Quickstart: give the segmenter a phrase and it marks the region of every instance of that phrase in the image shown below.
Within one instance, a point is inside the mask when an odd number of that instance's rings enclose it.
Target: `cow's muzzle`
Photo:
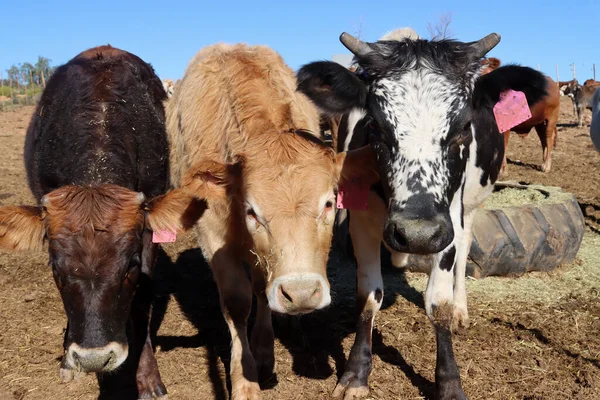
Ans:
[[[128,347],[116,342],[112,342],[105,346],[97,348],[85,348],[73,343],[68,348],[66,352],[66,367],[72,369],[87,372],[107,372],[112,371],[119,367],[126,360],[128,353]]]
[[[320,274],[312,273],[306,274],[298,274],[281,276],[273,281],[268,291],[268,300],[270,308],[274,311],[291,315],[309,313],[315,310],[323,308],[329,305],[331,301],[329,285],[325,279]]]
[[[441,251],[451,244],[454,238],[454,232],[452,222],[448,212],[439,211],[428,202],[422,202],[416,206],[409,204],[409,206],[401,209],[393,205],[390,208],[388,217],[384,229],[384,240],[393,250],[404,253],[423,254],[433,254]]]

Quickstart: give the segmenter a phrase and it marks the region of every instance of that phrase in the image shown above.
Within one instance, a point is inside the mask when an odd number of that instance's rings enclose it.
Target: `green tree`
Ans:
[[[50,76],[51,70],[50,64],[51,60],[45,57],[38,56],[38,60],[35,65],[36,70],[38,76],[40,80],[39,84],[43,87],[47,86],[46,85],[46,78]]]

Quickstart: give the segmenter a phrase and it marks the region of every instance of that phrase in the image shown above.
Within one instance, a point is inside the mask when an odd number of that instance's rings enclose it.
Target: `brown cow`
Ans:
[[[506,149],[507,149],[511,131],[524,136],[528,135],[531,129],[535,127],[541,142],[543,150],[543,164],[541,168],[543,172],[549,172],[551,168],[551,155],[553,146],[556,146],[557,140],[557,130],[556,126],[560,108],[560,96],[559,87],[551,78],[547,76],[547,84],[546,89],[548,94],[544,101],[539,102],[535,106],[530,108],[532,117],[509,131],[503,132],[505,147],[504,158],[502,166],[502,172],[504,172],[507,164],[506,157]],[[482,74],[490,73],[500,65],[500,60],[496,59],[493,63],[491,58],[481,63],[486,66],[482,70]]]
[[[486,74],[496,69],[501,66],[501,62],[498,58],[492,57],[488,57],[490,58],[482,58],[481,63],[483,67],[481,74]]]
[[[225,197],[225,188],[219,185],[227,174],[223,167],[209,162],[198,164],[185,178],[181,188],[168,192],[168,145],[162,101],[166,98],[160,82],[149,65],[134,55],[107,45],[83,52],[56,70],[49,81],[28,129],[25,148],[25,160],[29,186],[38,202],[37,206],[0,206],[0,248],[7,250],[41,250],[46,241],[54,279],[61,295],[68,322],[63,345],[65,350],[60,373],[63,380],[72,380],[74,371],[96,372],[102,385],[104,378],[117,379],[126,387],[137,388],[137,398],[168,397],[161,379],[148,332],[152,292],[151,278],[157,244],[152,241],[153,230],[182,230],[191,227],[204,208],[198,197]]]
[[[532,107],[530,109],[532,117],[510,130],[522,136],[527,136],[534,127],[541,141],[543,152],[543,164],[541,168],[542,172],[549,172],[551,169],[551,155],[553,147],[555,147],[557,142],[557,125],[560,106],[560,96],[558,86],[550,77],[546,76],[547,82],[546,89],[548,94],[546,98]],[[510,136],[510,131],[506,131],[504,135],[505,151],[502,172],[506,167],[506,151]]]
[[[326,272],[326,264],[331,243],[336,189],[341,175],[346,179],[374,174],[374,158],[370,147],[338,155],[319,138],[319,113],[307,97],[296,90],[295,74],[275,51],[263,46],[225,45],[209,46],[200,51],[190,63],[167,106],[167,127],[171,143],[172,177],[175,184],[187,166],[207,157],[237,166],[237,188],[226,201],[209,201],[207,211],[198,222],[198,239],[204,255],[211,265],[219,290],[222,309],[230,330],[232,341],[230,370],[233,399],[256,399],[260,397],[259,380],[272,376],[274,365],[274,338],[270,311],[291,314],[307,313],[327,306],[331,300]],[[246,332],[253,291],[257,299],[257,319],[249,343]],[[251,266],[251,281],[247,277],[243,262]]]

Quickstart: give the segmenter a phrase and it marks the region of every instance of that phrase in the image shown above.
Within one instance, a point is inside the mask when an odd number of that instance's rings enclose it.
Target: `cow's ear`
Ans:
[[[501,93],[507,90],[523,91],[525,95],[530,108],[548,96],[548,84],[549,82],[543,74],[531,68],[514,65],[508,65],[496,69],[487,74],[481,76],[476,80],[472,99],[474,108],[493,107],[499,100]]]
[[[336,157],[336,164],[339,175],[339,183],[341,184],[355,180],[360,180],[364,183],[370,185],[375,183],[379,180],[379,176],[376,157],[374,152],[370,145],[368,145],[358,149],[340,153]]]
[[[0,208],[0,249],[15,251],[38,251],[43,249],[45,234],[44,212],[42,207],[24,206],[5,206]]]
[[[236,189],[241,167],[241,161],[234,164],[223,164],[211,161],[203,161],[190,168],[183,178],[181,187],[173,190],[164,195],[152,199],[145,207],[148,212],[147,227],[154,231],[166,231],[179,232],[191,229],[207,208],[207,200],[215,201],[223,200]]]
[[[335,115],[343,114],[348,112],[355,108],[366,108],[367,88],[364,82],[355,74],[337,63],[333,62],[322,61],[320,62],[314,62],[303,66],[297,73],[298,86],[298,90],[305,94],[324,112],[328,114]]]

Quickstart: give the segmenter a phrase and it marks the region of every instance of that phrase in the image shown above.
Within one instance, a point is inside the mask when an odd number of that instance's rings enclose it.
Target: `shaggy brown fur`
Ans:
[[[143,223],[143,216],[140,212],[140,206],[144,199],[143,195],[120,186],[107,184],[93,187],[65,186],[51,192],[42,199],[42,203],[48,214],[47,220],[49,221],[48,231],[50,238],[61,233],[66,234],[75,234],[87,228],[93,231],[111,231],[116,235],[121,235],[132,230],[139,224]]]

